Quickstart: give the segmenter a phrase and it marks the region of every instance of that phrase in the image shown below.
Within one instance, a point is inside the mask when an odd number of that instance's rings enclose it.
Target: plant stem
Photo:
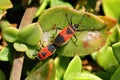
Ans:
[[[24,60],[24,56],[22,52],[20,53],[17,52],[14,58],[13,63],[12,69],[10,77],[10,80],[20,80],[21,76],[22,68]],[[26,10],[20,24],[19,29],[21,29],[26,26],[30,24],[30,22],[31,24],[34,17],[35,13],[37,9],[36,5],[37,7],[39,4],[38,5],[39,1],[38,3],[39,0],[33,0]]]
[[[23,55],[19,56],[20,55],[15,55],[14,59],[11,73],[10,78],[10,80],[20,80],[21,72],[23,64],[24,59]]]

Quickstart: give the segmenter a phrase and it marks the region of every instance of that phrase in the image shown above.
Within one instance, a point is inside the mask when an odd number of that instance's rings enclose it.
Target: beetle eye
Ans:
[[[76,29],[77,28],[79,27],[79,24],[76,24],[74,25]]]

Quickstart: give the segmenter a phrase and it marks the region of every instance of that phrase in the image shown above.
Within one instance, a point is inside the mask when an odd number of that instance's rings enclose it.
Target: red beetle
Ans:
[[[58,46],[59,46],[65,42],[69,41],[73,36],[74,36],[76,40],[75,39],[75,44],[76,46],[77,37],[75,35],[76,31],[84,31],[82,30],[77,30],[77,29],[79,26],[79,24],[76,24],[72,25],[72,17],[71,15],[70,22],[69,21],[67,17],[67,16],[66,14],[66,18],[68,22],[69,26],[68,26],[63,29],[62,30],[57,36],[54,41],[54,44]],[[83,19],[84,16],[85,18],[85,14],[80,21],[80,23]]]
[[[38,59],[43,60],[47,58],[52,55],[52,52],[53,54],[56,49],[56,45],[55,44],[51,44],[45,47],[41,50],[38,52],[37,57]]]
[[[41,60],[43,60],[50,56],[51,56],[58,46],[65,42],[69,41],[73,36],[76,38],[76,39],[75,43],[77,40],[77,37],[75,35],[76,31],[78,31],[77,28],[80,26],[78,24],[72,25],[72,22],[69,23],[68,19],[66,18],[69,24],[69,26],[65,28],[58,34],[53,43],[54,44],[51,44],[45,47],[41,50],[38,52],[37,57]],[[72,17],[71,15],[70,22],[72,18]],[[78,30],[80,31],[82,30]],[[82,17],[82,19],[83,19],[83,18]]]
[[[74,36],[76,39],[75,43],[77,41],[77,37],[75,35],[75,34],[77,30],[76,29],[80,26],[77,24],[73,25],[70,25],[62,30],[57,36],[54,41],[54,44],[58,46],[65,42],[69,41],[73,36]]]

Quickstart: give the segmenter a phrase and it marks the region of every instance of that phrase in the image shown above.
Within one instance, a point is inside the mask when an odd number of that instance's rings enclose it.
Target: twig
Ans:
[[[31,22],[32,24],[32,21],[37,10],[37,8],[39,5],[39,0],[33,0],[26,10],[20,24],[19,29],[20,29],[30,24]]]
[[[15,57],[13,63],[12,69],[10,77],[10,80],[20,80],[22,68],[24,59],[24,56],[23,55],[19,56],[21,55],[15,55]],[[20,54],[21,54],[21,53],[20,52]]]

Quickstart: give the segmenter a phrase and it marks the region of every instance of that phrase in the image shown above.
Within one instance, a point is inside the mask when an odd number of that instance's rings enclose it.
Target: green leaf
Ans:
[[[33,45],[31,46],[36,45],[37,45],[41,39],[42,37],[42,31],[40,25],[38,23],[35,23],[31,24],[25,27],[19,31],[18,35],[20,40],[24,43],[28,44],[29,45]]]
[[[119,41],[120,39],[120,25],[117,27],[119,35],[118,34],[119,37]]]
[[[112,45],[112,46],[114,54],[120,65],[120,42],[118,42]]]
[[[15,50],[19,52],[23,52],[27,51],[27,46],[25,44],[21,43],[15,42],[13,46],[14,46]]]
[[[114,43],[118,42],[119,40],[118,36],[119,37],[118,27],[120,26],[116,25],[113,29],[110,30],[110,33],[113,33],[108,37],[107,42],[110,46],[111,45]]]
[[[49,8],[49,9],[43,12],[43,15],[42,13],[39,19],[39,22],[41,26],[43,29],[43,31],[49,31],[55,28],[55,27],[59,28],[63,28],[69,25],[67,20],[66,18],[66,14],[68,15],[67,18],[69,18],[70,21],[70,17],[73,16],[72,19],[72,23],[74,24],[78,24],[81,26],[77,29],[81,30],[82,29],[97,29],[95,30],[100,29],[104,27],[105,27],[106,24],[105,24],[103,20],[96,16],[90,13],[86,12],[80,12],[71,8],[64,6],[57,6],[55,7]],[[82,18],[82,22],[81,20]]]
[[[6,13],[6,11],[0,10],[0,21],[2,18]],[[0,27],[1,27],[1,26],[0,25]]]
[[[74,78],[74,80],[104,80],[100,78],[93,74],[87,73],[80,73],[82,74],[78,77]]]
[[[112,47],[110,47],[107,45],[105,45],[102,49],[101,48],[99,52],[98,50],[97,60],[98,64],[106,70],[111,70],[112,71],[116,70],[119,65],[118,62],[115,57],[113,51]]]
[[[55,78],[55,68],[54,63],[52,59],[51,59],[45,63],[40,67],[39,68],[29,75],[28,76],[25,80],[54,80]]]
[[[64,1],[64,2],[60,0],[51,0],[50,5],[51,7],[58,6],[62,5],[63,7],[63,5],[66,6],[73,8],[71,4],[67,2]]]
[[[27,57],[29,57],[31,59],[35,59],[37,55],[38,51],[36,47],[37,46],[34,46],[30,47],[32,46],[28,47],[28,48],[26,52]]]
[[[102,1],[103,7],[103,9],[106,15],[117,19],[118,21],[119,22],[120,22],[119,13],[120,15],[119,3],[120,5],[120,0],[104,0]]]
[[[6,80],[6,78],[4,73],[0,68],[0,80]]]
[[[57,80],[61,80],[63,77],[65,71],[68,65],[71,60],[71,58],[70,57],[58,56],[57,56],[54,61],[55,62],[56,72],[56,78]]]
[[[14,27],[8,27],[4,29],[3,32],[3,38],[7,41],[11,43],[15,42],[18,38],[18,29]]]
[[[117,21],[116,19],[106,16],[97,16],[100,18],[105,21],[106,25],[108,28],[109,29],[110,29],[114,26],[116,25]]]
[[[4,29],[8,27],[12,27],[12,25],[6,20],[1,20],[0,23],[0,28],[3,32],[3,28]]]
[[[106,26],[106,24],[107,22],[100,18],[90,13],[86,12],[80,12],[68,7],[62,6],[55,6],[57,7],[53,7],[47,10],[42,14],[41,15],[39,19],[39,22],[44,32],[45,31],[49,31],[49,32],[53,31],[54,28],[54,33],[55,31],[54,27],[55,28],[60,28],[62,29],[69,26],[68,21],[69,20],[70,20],[70,19],[72,15],[72,23],[74,24],[78,24],[80,25],[78,29],[78,30],[82,30],[85,29],[85,30],[80,32],[76,32],[75,36],[77,37],[77,46],[75,45],[75,41],[76,39],[74,38],[71,39],[67,45],[63,46],[56,50],[56,53],[63,56],[73,57],[75,53],[76,54],[81,56],[86,55],[87,55],[94,52],[98,50],[105,44],[106,40],[106,39],[108,36],[109,35],[105,33],[109,32],[107,31],[113,27],[113,26],[109,28],[109,27]],[[68,20],[67,21],[66,16],[68,19]],[[94,28],[94,32],[93,30]],[[55,36],[57,36],[56,34]],[[95,44],[97,45],[94,45]]]
[[[9,61],[13,59],[13,55],[12,52],[14,52],[10,50],[13,50],[8,46],[4,47],[0,52],[0,60],[5,61]]]
[[[0,0],[0,9],[5,10],[13,7],[13,6],[10,0]]]
[[[111,79],[112,80],[120,80],[119,75],[120,77],[120,67],[119,67],[112,76]]]
[[[76,77],[81,74],[82,64],[80,59],[79,56],[75,56],[69,64],[64,74],[64,78],[63,76],[64,80],[72,80]]]

